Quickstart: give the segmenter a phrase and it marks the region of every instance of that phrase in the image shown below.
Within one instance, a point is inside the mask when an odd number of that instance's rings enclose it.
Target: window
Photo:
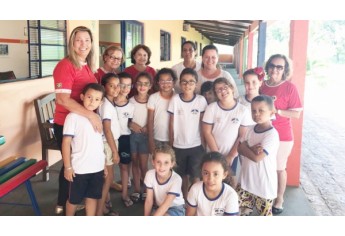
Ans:
[[[139,44],[144,44],[143,35],[143,24],[137,21],[121,21],[121,32],[124,32],[121,39],[122,45],[121,45],[124,50],[125,56],[126,54],[125,62],[122,66],[122,69],[131,65],[131,52],[134,47]]]
[[[182,46],[186,40],[186,38],[185,37],[181,37],[181,58],[183,58],[182,51]]]
[[[62,20],[29,20],[28,23],[28,28],[29,60],[29,78],[39,78],[52,75],[54,69],[56,65],[61,59],[65,57],[67,51],[66,34],[66,21]]]
[[[170,61],[170,52],[171,38],[170,33],[166,32],[161,30],[160,33],[160,60],[163,61]]]

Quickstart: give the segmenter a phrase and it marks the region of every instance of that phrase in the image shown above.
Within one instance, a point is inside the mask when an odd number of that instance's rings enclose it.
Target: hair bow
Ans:
[[[257,67],[253,69],[255,74],[257,74],[259,80],[262,81],[264,79],[265,75],[264,69],[261,67]]]

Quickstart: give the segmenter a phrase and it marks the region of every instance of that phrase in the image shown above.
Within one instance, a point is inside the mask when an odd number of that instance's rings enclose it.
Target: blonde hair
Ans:
[[[162,144],[156,145],[156,146],[153,157],[153,160],[155,160],[155,156],[157,153],[161,153],[168,154],[171,156],[171,161],[175,163],[176,163],[176,159],[174,149],[173,151],[172,147],[165,143],[160,143]]]
[[[80,69],[82,66],[75,51],[74,50],[73,46],[76,35],[79,32],[86,32],[90,35],[91,43],[91,49],[86,59],[87,64],[90,68],[93,71],[95,67],[94,56],[93,38],[92,33],[90,29],[84,26],[79,26],[75,28],[74,28],[70,36],[68,45],[69,53],[67,57],[71,62],[73,65]]]
[[[122,48],[114,45],[111,45],[107,47],[104,52],[102,56],[103,60],[103,62],[105,62],[105,58],[107,55],[108,57],[110,52],[119,51],[122,53],[122,57],[120,65],[121,64],[124,62],[124,56],[125,56],[123,51]]]

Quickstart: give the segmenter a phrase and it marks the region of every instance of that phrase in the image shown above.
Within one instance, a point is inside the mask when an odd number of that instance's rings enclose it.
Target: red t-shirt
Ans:
[[[140,72],[133,65],[124,69],[124,73],[125,72],[131,75],[132,79],[132,82],[133,86],[128,96],[129,98],[137,94],[137,90],[135,87],[136,81],[136,77]],[[154,88],[154,78],[156,74],[156,73],[155,69],[149,66],[148,65],[145,70],[145,72],[151,74],[152,78],[153,82],[152,80],[153,85],[149,91],[149,94],[152,94],[157,91]]]
[[[95,73],[94,72],[95,77],[97,80],[99,84],[101,84],[101,80],[102,78],[106,73],[100,68],[99,67]]]
[[[98,83],[93,73],[88,65],[83,65],[81,69],[76,68],[70,61],[69,59],[65,58],[58,63],[54,70],[53,75],[54,79],[55,93],[66,93],[70,94],[70,97],[80,103],[81,103],[80,95],[84,87],[89,83]],[[56,104],[56,106],[54,118],[54,122],[59,125],[64,125],[65,119],[69,112],[68,110],[61,105]]]
[[[274,104],[277,110],[301,109],[302,107],[298,91],[295,85],[288,81],[284,81],[284,82],[277,86],[269,86],[265,81],[260,89],[261,93],[270,96],[274,99]],[[272,123],[274,127],[275,127],[279,134],[280,141],[293,141],[293,134],[292,129],[291,118],[283,117],[275,113],[276,119]]]

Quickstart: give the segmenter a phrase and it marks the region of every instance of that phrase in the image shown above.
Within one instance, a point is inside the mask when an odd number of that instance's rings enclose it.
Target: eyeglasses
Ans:
[[[139,86],[148,87],[150,86],[150,82],[136,82],[136,84],[139,88]]]
[[[282,71],[284,68],[285,67],[281,65],[277,65],[270,63],[268,66],[269,68],[274,70],[274,68],[277,68],[278,71]]]
[[[196,81],[194,80],[187,81],[183,80],[180,82],[180,84],[186,86],[184,85],[188,85],[187,84],[192,86],[196,84]]]
[[[128,88],[132,88],[132,85],[130,84],[119,84],[120,88],[123,89]]]
[[[229,90],[229,86],[225,85],[224,86],[217,89],[215,89],[215,92],[218,94],[223,92],[224,91],[228,91]]]
[[[162,85],[167,84],[172,84],[173,80],[160,80],[158,83]]]
[[[122,61],[122,57],[120,58],[109,55],[108,55],[111,60],[116,61]]]

